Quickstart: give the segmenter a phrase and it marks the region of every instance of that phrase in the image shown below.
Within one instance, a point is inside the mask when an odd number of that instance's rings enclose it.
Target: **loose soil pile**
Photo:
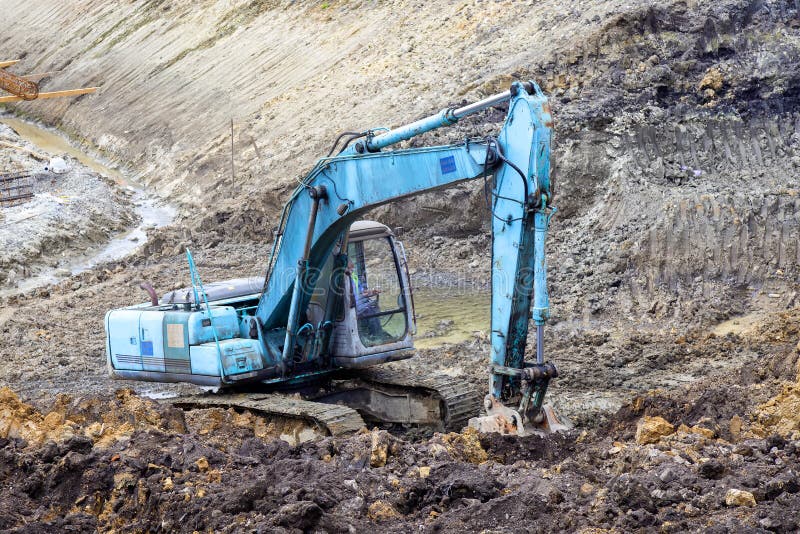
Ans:
[[[771,379],[742,381],[748,370],[742,369],[739,376],[699,382],[672,392],[652,392],[636,398],[601,425],[554,436],[523,438],[478,434],[472,430],[414,440],[375,429],[342,439],[328,438],[294,447],[278,439],[267,439],[257,425],[236,421],[238,414],[203,414],[204,430],[191,430],[183,413],[121,390],[115,396],[85,399],[61,396],[41,412],[25,404],[6,388],[0,392],[0,447],[1,527],[10,531],[81,530],[279,531],[358,532],[379,525],[384,531],[575,531],[659,529],[666,532],[701,531],[794,531],[798,528],[800,431],[773,424],[775,406],[786,406],[786,391],[753,410],[751,402],[773,388]],[[794,347],[758,341],[775,354],[770,367],[797,364]]]

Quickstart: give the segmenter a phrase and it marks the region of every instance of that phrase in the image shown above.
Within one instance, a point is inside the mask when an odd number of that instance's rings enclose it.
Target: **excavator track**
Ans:
[[[274,416],[303,420],[323,429],[332,436],[340,436],[356,432],[365,426],[364,421],[357,411],[346,406],[311,401],[274,393],[268,394],[224,394],[185,396],[166,400],[180,409],[227,408],[250,411],[256,414],[269,417]]]
[[[478,415],[483,403],[482,396],[469,384],[463,380],[445,375],[434,375],[413,370],[373,368],[357,371],[357,379],[363,382],[367,387],[384,388],[390,388],[401,393],[405,391],[409,396],[414,395],[419,399],[427,397],[432,401],[438,401],[439,405],[432,417],[438,417],[438,422],[431,421],[427,423],[439,426],[446,431],[457,431],[466,426],[469,419]]]
[[[366,426],[364,416],[369,422],[386,423],[403,423],[426,426],[448,431],[457,431],[466,426],[469,419],[479,414],[483,398],[465,381],[442,375],[436,376],[408,370],[386,369],[368,369],[348,373],[340,379],[333,380],[326,393],[305,399],[278,393],[238,393],[183,396],[165,400],[171,404],[185,410],[211,408],[234,409],[268,417],[278,417],[298,420],[317,428],[332,436],[341,436],[356,432]]]

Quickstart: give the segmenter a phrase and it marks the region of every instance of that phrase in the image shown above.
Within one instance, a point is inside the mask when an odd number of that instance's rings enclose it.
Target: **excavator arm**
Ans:
[[[375,136],[373,131],[334,157],[322,158],[302,182],[284,208],[270,260],[268,273],[255,315],[260,329],[259,340],[276,331],[284,332],[280,360],[287,373],[298,340],[302,311],[307,307],[320,271],[343,233],[368,210],[387,203],[490,175],[494,176],[490,209],[492,221],[492,275],[490,392],[485,401],[488,413],[493,417],[490,425],[511,424],[520,432],[527,421],[543,421],[542,402],[550,378],[558,375],[555,366],[544,362],[543,327],[550,313],[546,279],[545,237],[553,211],[550,172],[551,113],[546,98],[534,82],[514,83],[509,91],[459,109],[450,108],[419,121]],[[454,145],[382,151],[387,147],[430,130],[455,123],[463,117],[508,100],[508,115],[499,136]],[[535,362],[525,362],[529,319],[537,326]],[[306,236],[302,239],[282,239],[286,236]]]

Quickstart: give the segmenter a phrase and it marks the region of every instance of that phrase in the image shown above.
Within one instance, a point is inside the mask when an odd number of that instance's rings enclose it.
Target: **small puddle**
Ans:
[[[97,173],[112,179],[120,186],[128,186],[132,183],[121,172],[106,165],[82,151],[73,145],[61,134],[56,130],[47,128],[21,119],[10,117],[0,118],[0,122],[10,127],[24,140],[34,145],[39,149],[54,156],[66,154]]]
[[[144,389],[137,392],[139,396],[154,400],[161,400],[175,398],[180,395],[176,392],[172,391],[154,390],[148,389]]]
[[[417,334],[414,341],[416,348],[432,348],[447,344],[453,344],[471,340],[478,336],[489,336],[490,326],[490,309],[491,297],[488,292],[474,292],[428,289],[414,291],[415,312],[417,316]]]
[[[112,168],[73,145],[58,131],[16,118],[2,117],[0,122],[10,127],[23,139],[42,151],[55,156],[66,154],[95,172],[112,180],[132,193],[131,201],[141,221],[137,226],[113,238],[106,243],[90,251],[86,254],[72,257],[65,264],[42,272],[36,275],[19,281],[17,287],[0,291],[0,296],[15,294],[59,282],[68,277],[58,271],[69,271],[70,275],[75,275],[90,269],[101,263],[121,259],[132,253],[147,241],[146,229],[164,227],[173,221],[176,211],[174,207],[165,203],[154,195],[150,194],[139,184],[128,178],[120,171]]]

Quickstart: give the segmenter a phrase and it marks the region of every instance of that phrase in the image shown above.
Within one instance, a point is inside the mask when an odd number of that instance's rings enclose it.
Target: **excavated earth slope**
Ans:
[[[153,233],[139,254],[75,276],[56,286],[3,300],[0,315],[0,395],[0,528],[12,530],[361,531],[480,531],[797,531],[799,483],[798,278],[800,263],[798,6],[792,1],[725,0],[716,2],[280,2],[252,1],[0,2],[14,22],[0,39],[5,54],[21,56],[25,70],[59,70],[58,86],[102,85],[97,96],[20,105],[17,109],[58,126],[140,174],[149,185],[185,208],[178,224]],[[559,211],[549,234],[553,328],[548,330],[548,351],[563,373],[549,394],[579,425],[567,435],[525,440],[487,436],[374,431],[290,447],[268,421],[228,412],[182,415],[119,388],[105,377],[103,312],[144,298],[136,283],[145,278],[161,289],[186,280],[182,249],[192,245],[205,280],[259,274],[282,200],[339,131],[401,123],[505,89],[513,78],[536,78],[551,97],[556,123],[554,170]],[[410,229],[407,246],[418,285],[483,287],[488,276],[488,220],[479,183],[385,207],[375,217]],[[485,388],[486,331],[465,343],[426,350],[406,364],[445,372]],[[413,144],[453,142],[498,131],[505,112],[496,109],[414,140]],[[236,179],[228,175],[230,118],[234,118]],[[157,387],[131,383],[140,393]]]

